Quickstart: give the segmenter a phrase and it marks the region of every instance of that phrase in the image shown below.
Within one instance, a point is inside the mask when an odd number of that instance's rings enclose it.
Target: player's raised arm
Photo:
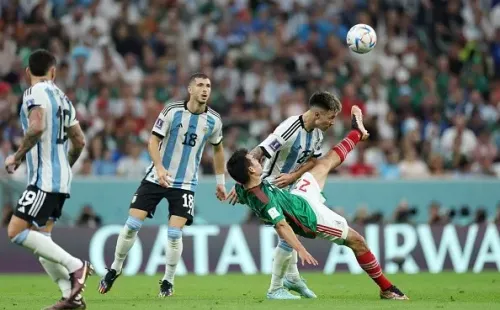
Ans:
[[[301,259],[303,266],[305,262],[312,265],[318,265],[317,261],[305,248],[299,240],[288,223],[284,219],[275,224],[275,229],[281,239],[282,239],[288,243],[292,248],[296,250]]]
[[[35,96],[38,94],[31,94],[31,89],[29,89],[25,95],[25,103],[29,112],[28,123],[28,128],[19,147],[19,148],[15,154],[8,156],[5,162],[5,167],[8,173],[11,174],[17,169],[25,157],[26,153],[34,146],[36,145],[42,136],[46,128],[46,120],[45,109],[47,105],[46,98],[43,96]]]

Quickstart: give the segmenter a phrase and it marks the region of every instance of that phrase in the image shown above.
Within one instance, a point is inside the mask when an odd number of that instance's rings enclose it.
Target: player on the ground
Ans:
[[[327,130],[333,125],[335,118],[341,110],[341,103],[335,95],[325,91],[313,93],[309,100],[309,109],[304,114],[290,117],[283,122],[261,143],[249,153],[258,161],[266,157],[262,179],[274,184],[279,188],[290,190],[290,185],[297,181],[302,175],[313,167],[317,158],[321,156],[321,146],[323,139],[323,132]],[[271,282],[267,295],[271,299],[297,299],[297,296],[290,293],[286,290],[280,289],[284,286],[290,290],[295,291],[307,298],[316,298],[315,293],[307,287],[306,283],[300,276],[297,266],[297,252],[290,247],[284,240],[280,239],[274,253]],[[232,205],[238,200],[234,188],[227,197]],[[288,269],[284,278],[279,276],[284,267]]]
[[[310,255],[297,238],[296,234],[308,238],[314,238],[319,237],[348,247],[352,249],[360,266],[377,284],[380,288],[380,297],[384,299],[393,299],[404,300],[408,298],[385,277],[379,264],[361,235],[347,225],[347,221],[324,205],[325,200],[321,192],[328,176],[329,171],[341,164],[347,155],[359,141],[368,138],[368,133],[363,125],[361,110],[355,105],[351,110],[353,130],[338,144],[322,158],[318,159],[314,167],[309,172],[305,172],[290,192],[280,189],[266,181],[261,181],[262,165],[245,150],[238,150],[232,155],[227,164],[228,172],[237,183],[236,190],[240,202],[247,205],[263,220],[274,225],[278,235],[297,251],[302,261],[310,264],[317,265],[317,261]]]
[[[8,226],[8,235],[12,242],[33,251],[50,277],[57,283],[61,290],[63,298],[48,309],[72,309],[85,308],[85,304],[80,294],[84,288],[87,277],[92,273],[92,267],[89,262],[73,257],[51,239],[51,232],[55,221],[60,217],[65,200],[69,197],[72,178],[71,168],[79,157],[85,144],[85,138],[77,120],[75,109],[64,93],[53,83],[56,73],[56,58],[47,50],[36,50],[29,56],[29,65],[26,72],[31,84],[30,88],[24,92],[20,115],[24,136],[19,149],[5,160],[5,167],[10,174],[18,168],[22,161],[26,159],[28,171],[28,186],[21,196]],[[71,142],[71,147],[68,151],[68,137]]]
[[[156,208],[160,201],[165,198],[169,204],[168,239],[166,249],[166,261],[165,274],[160,283],[159,297],[171,296],[173,292],[175,270],[182,253],[183,246],[182,239],[182,230],[185,225],[191,225],[193,220],[195,190],[198,183],[198,169],[206,141],[214,146],[214,167],[217,182],[216,193],[217,198],[222,201],[226,198],[224,175],[225,170],[224,152],[222,144],[222,123],[220,115],[206,105],[211,92],[211,81],[205,74],[195,74],[189,79],[188,91],[190,96],[189,100],[174,102],[167,104],[159,116],[153,128],[148,147],[152,162],[144,178],[132,199],[128,218],[118,238],[115,251],[115,257],[110,269],[100,282],[99,291],[103,295],[110,290],[114,282],[121,273],[126,256],[136,240],[136,236],[146,217],[152,218]]]

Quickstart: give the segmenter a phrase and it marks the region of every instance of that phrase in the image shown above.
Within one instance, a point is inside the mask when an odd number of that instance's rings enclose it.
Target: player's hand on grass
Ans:
[[[233,186],[227,198],[228,199],[230,204],[233,205],[234,205],[239,202],[238,199],[236,192],[235,187]]]
[[[305,249],[299,252],[298,253],[298,254],[301,260],[302,265],[303,265],[304,267],[305,263],[316,266],[318,265],[318,261],[308,252]]]
[[[10,174],[13,174],[18,167],[20,166],[21,162],[22,161],[16,161],[15,156],[16,155],[9,155],[6,159],[4,165],[5,163],[5,167],[6,171]]]
[[[274,180],[274,184],[279,188],[283,188],[291,184],[296,181],[295,176],[292,174],[282,173]]]
[[[224,185],[220,184],[218,184],[216,188],[216,197],[221,201],[227,200],[226,199],[226,190]]]
[[[163,167],[157,167],[156,170],[157,176],[159,183],[162,187],[169,187],[171,186],[171,182],[172,180],[168,171],[162,166]]]

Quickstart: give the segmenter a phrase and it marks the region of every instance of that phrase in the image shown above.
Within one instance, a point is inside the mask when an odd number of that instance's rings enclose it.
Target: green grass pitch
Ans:
[[[277,301],[265,299],[265,294],[271,278],[267,275],[258,275],[248,276],[240,274],[233,274],[222,276],[185,276],[176,278],[176,291],[173,297],[162,299],[157,298],[159,275],[155,277],[144,276],[124,277],[119,278],[110,292],[101,296],[97,291],[99,276],[92,276],[89,280],[84,295],[89,309],[144,309],[148,310],[159,309],[270,309],[274,310],[287,309],[385,309],[427,309],[466,309],[477,310],[500,309],[500,273],[495,272],[476,274],[456,274],[452,273],[407,275],[403,274],[389,275],[390,279],[412,299],[408,302],[379,300],[377,286],[365,275],[353,275],[346,273],[327,275],[316,273],[303,274],[311,288],[315,291],[319,298],[315,300]],[[0,275],[0,309],[40,309],[55,302],[60,296],[56,285],[46,275]]]

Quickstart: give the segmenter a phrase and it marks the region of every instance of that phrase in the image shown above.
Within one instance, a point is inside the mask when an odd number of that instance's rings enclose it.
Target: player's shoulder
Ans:
[[[211,116],[215,118],[216,122],[218,122],[222,123],[222,119],[219,113],[218,113],[213,109],[210,107],[208,107],[207,111],[207,115]]]
[[[28,98],[42,95],[46,95],[46,90],[48,89],[49,85],[47,82],[39,82],[25,90],[23,94],[23,98]]]
[[[277,128],[276,131],[284,140],[287,140],[295,135],[299,132],[302,127],[300,116],[291,116],[286,119],[282,122],[280,124]]]
[[[163,110],[162,110],[161,114],[166,117],[168,114],[176,111],[183,110],[184,108],[184,101],[180,100],[179,101],[175,101],[167,102],[164,106]]]

